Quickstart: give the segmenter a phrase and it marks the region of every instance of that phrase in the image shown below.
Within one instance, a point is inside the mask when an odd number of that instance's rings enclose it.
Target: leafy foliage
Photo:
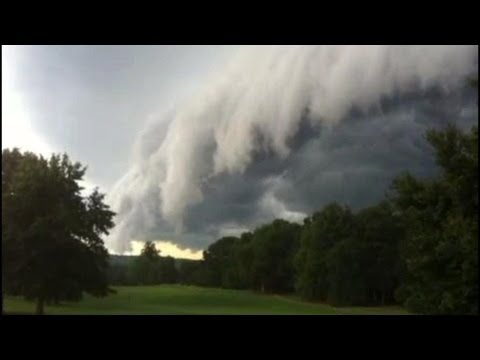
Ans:
[[[101,237],[113,227],[113,213],[104,202],[104,195],[95,190],[89,195],[83,198],[78,182],[82,180],[86,170],[80,163],[71,163],[67,155],[54,155],[48,160],[29,152],[22,153],[17,149],[2,151],[2,275],[3,291],[10,294],[21,295],[30,300],[38,300],[38,313],[42,313],[44,302],[58,302],[62,300],[79,300],[84,292],[97,296],[106,296],[109,292],[107,280],[108,254]]]
[[[443,173],[437,178],[430,180],[418,180],[406,173],[394,180],[392,200],[408,227],[407,235],[402,255],[407,274],[405,281],[398,292],[398,298],[412,311],[430,314],[459,314],[478,313],[478,127],[473,127],[469,133],[463,133],[453,125],[449,125],[445,130],[430,130],[425,136],[434,149],[436,161]]]
[[[297,291],[303,298],[312,299],[327,300],[328,294],[328,266],[327,262],[330,250],[336,245],[342,241],[349,239],[352,235],[354,223],[353,214],[349,208],[333,203],[325,207],[322,211],[315,213],[312,217],[305,220],[304,227],[301,236],[301,243],[300,248],[296,257],[296,264],[298,275],[296,286]]]
[[[145,242],[145,243],[141,253],[130,266],[127,276],[130,284],[145,285],[149,285],[165,283],[175,283],[177,280],[177,270],[175,266],[175,260],[171,257],[161,257],[159,250],[157,250],[154,243],[150,241]]]

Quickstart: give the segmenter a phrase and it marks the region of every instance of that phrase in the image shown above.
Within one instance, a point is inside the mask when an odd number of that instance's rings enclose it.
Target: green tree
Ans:
[[[160,252],[156,248],[155,244],[151,241],[145,242],[140,255],[138,256],[132,264],[132,275],[133,280],[136,284],[147,285],[159,284],[161,281],[161,263]]]
[[[399,247],[400,242],[403,238],[403,228],[388,202],[383,202],[377,205],[364,209],[356,214],[354,218],[354,226],[350,237],[334,246],[327,258],[327,269],[329,284],[328,298],[329,302],[338,305],[383,305],[394,302],[394,292],[398,286],[400,274]]]
[[[249,289],[253,288],[253,274],[252,270],[254,258],[253,245],[253,233],[247,232],[241,235],[239,239],[236,239],[230,251],[230,255],[224,280],[226,288]]]
[[[45,302],[57,302],[63,300],[80,300],[84,292],[97,296],[105,296],[109,293],[107,274],[108,264],[108,254],[101,237],[113,227],[113,213],[104,202],[104,195],[96,190],[86,197],[82,196],[78,182],[82,180],[86,170],[80,163],[71,163],[67,155],[52,155],[49,160],[29,152],[22,153],[17,149],[2,151],[2,275],[3,291],[8,294],[19,295],[37,302],[36,314],[43,314]]]
[[[430,314],[478,314],[478,127],[473,127],[468,133],[464,133],[452,124],[444,129],[427,131],[426,138],[434,149],[436,162],[442,171],[438,178],[426,180],[419,180],[407,173],[396,178],[392,186],[392,201],[402,216],[408,230],[406,240],[402,247],[402,257],[406,270],[406,279],[396,295],[412,311]]]
[[[169,256],[165,257],[161,257],[160,260],[159,265],[160,269],[159,270],[160,274],[159,279],[160,283],[164,283],[171,284],[176,283],[178,278],[178,272],[176,267],[175,260],[173,257]]]
[[[181,284],[198,285],[202,285],[206,283],[203,279],[204,272],[203,269],[203,261],[200,260],[178,259],[177,260],[179,264],[178,275],[178,282]]]
[[[203,254],[204,265],[208,275],[208,282],[209,286],[218,287],[226,287],[227,279],[227,270],[230,265],[232,248],[238,239],[235,237],[223,237],[208,247],[207,249]]]
[[[305,219],[303,229],[300,240],[300,247],[295,257],[295,261],[297,272],[296,289],[300,296],[306,299],[310,299],[327,300],[329,288],[328,269],[327,261],[330,250],[337,244],[344,240],[349,239],[352,235],[354,223],[353,219],[353,215],[350,209],[335,203],[326,206],[322,211],[315,213],[312,217]]]
[[[336,306],[359,305],[368,305],[368,288],[365,274],[368,270],[368,264],[369,256],[367,247],[357,239],[352,237],[341,241],[334,245],[326,257],[326,279],[328,286],[328,294],[326,295],[328,302]]]
[[[300,225],[277,219],[270,224],[265,225],[255,230],[253,234],[252,243],[253,252],[252,273],[252,282],[255,289],[264,292],[278,292],[282,293],[294,291],[295,268],[294,270],[294,257],[299,245]]]

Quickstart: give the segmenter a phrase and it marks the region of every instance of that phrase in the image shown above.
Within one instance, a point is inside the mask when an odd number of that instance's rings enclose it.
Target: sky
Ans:
[[[431,176],[436,170],[430,151],[422,136],[428,127],[441,127],[452,118],[465,129],[477,122],[478,108],[476,91],[465,86],[465,79],[478,73],[478,46],[457,46],[2,46],[2,148],[15,146],[47,155],[53,152],[67,152],[71,158],[88,166],[85,185],[89,189],[97,185],[107,196],[107,201],[117,213],[114,230],[105,240],[109,249],[116,253],[138,253],[144,240],[156,241],[163,254],[200,259],[202,250],[221,236],[236,235],[279,217],[297,222],[332,200],[347,203],[355,209],[367,206],[381,199],[393,177],[401,171],[408,170],[419,176]]]
[[[71,158],[89,166],[83,186],[88,190],[98,185],[102,191],[107,192],[128,168],[131,150],[137,134],[145,123],[167,109],[174,106],[176,102],[200,85],[203,77],[212,71],[234,47],[229,46],[2,46],[2,148],[16,147],[48,156],[54,152],[67,152]],[[166,248],[170,254],[192,258],[201,256],[198,252],[174,251],[169,243],[161,243],[160,248]],[[134,252],[139,252],[136,244]]]

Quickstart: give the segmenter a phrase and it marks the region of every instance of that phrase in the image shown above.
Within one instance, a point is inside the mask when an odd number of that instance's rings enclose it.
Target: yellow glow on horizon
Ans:
[[[180,249],[178,246],[171,242],[165,241],[154,241],[156,248],[160,251],[160,255],[165,256],[171,256],[175,258],[180,258],[197,260],[202,259],[203,256],[202,251],[194,251],[190,249]],[[144,243],[143,241],[132,241],[132,251],[125,255],[139,255],[143,247]]]

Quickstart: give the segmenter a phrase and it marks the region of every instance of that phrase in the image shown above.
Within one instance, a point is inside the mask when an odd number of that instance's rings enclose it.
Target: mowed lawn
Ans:
[[[333,315],[348,314],[395,315],[408,314],[405,310],[398,307],[355,307],[337,308],[323,304],[304,302],[292,297],[258,294],[248,291],[217,289],[177,285],[161,285],[157,286],[116,287],[117,293],[100,299],[87,296],[79,303],[65,303],[58,306],[46,306],[46,314],[86,314],[97,315],[102,314],[109,315],[126,314],[124,315],[163,314],[196,315],[209,314],[217,315],[228,314],[328,314]],[[35,305],[20,298],[4,297],[3,308],[5,314],[26,314],[34,312]]]

